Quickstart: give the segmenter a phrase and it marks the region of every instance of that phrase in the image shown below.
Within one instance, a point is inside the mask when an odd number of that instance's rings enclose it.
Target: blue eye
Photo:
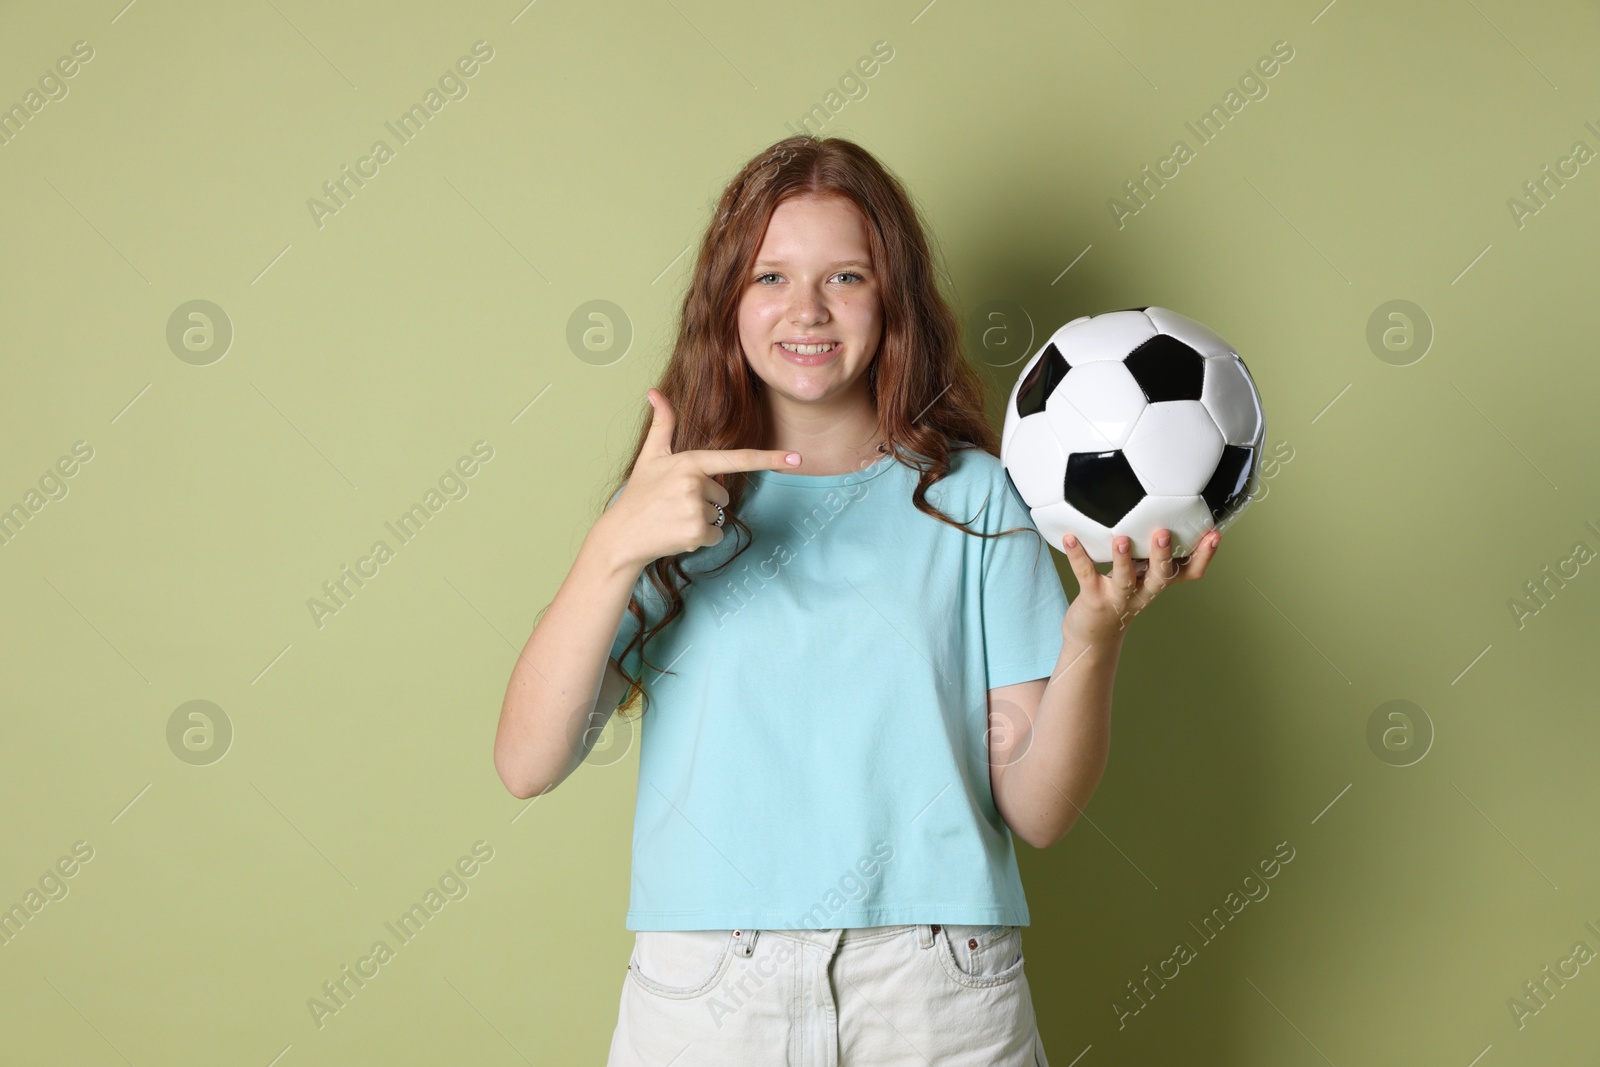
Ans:
[[[863,276],[857,272],[849,271],[843,271],[835,274],[833,278],[845,277],[849,277],[859,281],[864,281]],[[754,280],[757,284],[762,283],[769,278],[781,278],[781,276],[775,272],[767,272],[757,276]]]

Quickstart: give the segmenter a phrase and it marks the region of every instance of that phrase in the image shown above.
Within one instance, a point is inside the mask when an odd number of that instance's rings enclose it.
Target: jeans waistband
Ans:
[[[934,933],[938,928],[937,924],[903,924],[899,925],[868,927],[819,929],[763,929],[760,933],[818,945],[832,951],[841,943],[873,941],[903,934],[914,930],[919,932],[919,943],[926,946],[932,943]],[[746,931],[747,936],[754,931]]]

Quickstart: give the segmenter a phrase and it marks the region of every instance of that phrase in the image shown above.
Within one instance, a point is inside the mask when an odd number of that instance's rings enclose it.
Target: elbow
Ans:
[[[554,782],[537,782],[523,769],[517,768],[507,754],[497,746],[494,753],[494,764],[496,772],[502,783],[510,794],[520,800],[525,800],[550,791],[558,783]]]
[[[1004,797],[997,793],[996,798],[1000,815],[1014,839],[1021,840],[1037,850],[1047,849],[1062,838],[1075,820],[1077,812],[1056,812],[1048,810],[1036,811],[1024,805],[1020,810],[1009,803],[1010,797]]]
[[[1048,848],[1059,840],[1062,834],[1052,834],[1046,831],[1038,829],[1031,829],[1027,832],[1016,835],[1036,850],[1043,850]]]
[[[538,788],[510,780],[502,775],[502,781],[509,793],[518,800],[527,800],[542,792]]]
[[[533,795],[535,791],[531,789],[526,781],[505,768],[497,757],[495,761],[496,771],[503,785],[512,796],[520,800],[527,799]]]
[[[520,800],[526,800],[549,792],[554,788],[556,783],[535,783],[522,779],[516,779],[501,773],[501,780],[505,787],[512,796]]]
[[[1076,821],[1076,813],[1072,818],[1065,819],[1057,824],[1046,824],[1027,827],[1025,831],[1015,834],[1036,850],[1045,850],[1063,839]]]

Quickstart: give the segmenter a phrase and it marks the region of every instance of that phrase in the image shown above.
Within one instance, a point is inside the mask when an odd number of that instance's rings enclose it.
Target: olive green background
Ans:
[[[1600,150],[1599,13],[1586,4],[1169,4],[715,4],[705,0],[361,5],[109,2],[0,6],[0,106],[18,102],[81,39],[95,55],[0,148],[1,506],[20,504],[77,441],[94,453],[0,550],[4,712],[0,909],[20,903],[80,840],[94,854],[0,951],[0,1061],[87,1064],[601,1063],[608,1047],[632,937],[623,927],[637,753],[632,732],[613,724],[592,761],[545,799],[517,802],[494,775],[490,744],[514,655],[560,583],[644,417],[697,241],[722,182],[815,106],[904,178],[930,224],[975,344],[998,422],[1022,352],[1078,314],[1156,303],[1204,321],[1237,346],[1261,389],[1280,463],[1201,583],[1171,590],[1134,624],[1118,671],[1111,764],[1085,818],[1053,849],[1018,848],[1032,916],[1024,947],[1052,1064],[1501,1065],[1589,1062],[1600,1036],[1600,965],[1586,965],[1520,1026],[1508,1002],[1600,928],[1595,706],[1598,573],[1584,564],[1520,624],[1510,605],[1544,569],[1600,549],[1593,312],[1600,164],[1585,165],[1520,226],[1506,202],[1583,142]],[[409,144],[385,130],[480,40],[494,53]],[[1209,145],[1187,129],[1281,40],[1294,54]],[[386,930],[478,842],[493,854],[408,944]],[[409,544],[385,530],[481,442],[493,452]],[[223,354],[168,345],[168,319],[193,299],[219,306],[234,336]],[[1284,841],[1295,856],[1210,944],[1192,929]],[[306,1003],[383,938],[395,956],[320,1027]],[[1195,156],[1119,228],[1107,202],[1184,138]],[[306,603],[382,538],[395,556],[320,626]],[[383,138],[395,154],[320,227],[306,203]],[[1187,938],[1196,956],[1141,1009],[1128,986]],[[894,50],[856,99],[828,95],[879,40]],[[1369,318],[1395,299],[1421,308],[1388,327],[1393,350],[1368,344]],[[1415,707],[1374,745],[1368,720],[1396,699]],[[599,350],[568,342],[574,314],[595,299],[621,310],[578,322]]]

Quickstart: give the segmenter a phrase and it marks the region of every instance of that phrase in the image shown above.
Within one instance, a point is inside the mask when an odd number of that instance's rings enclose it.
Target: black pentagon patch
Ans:
[[[1249,496],[1255,456],[1255,450],[1249,447],[1226,444],[1223,449],[1217,468],[1201,494],[1210,510],[1214,522],[1219,521],[1226,515],[1238,510]]]
[[[1146,307],[1142,307],[1121,309],[1116,309],[1119,311],[1134,311],[1143,312],[1149,309],[1147,305]]]
[[[1105,527],[1113,527],[1146,496],[1146,491],[1120,449],[1098,453],[1073,453],[1069,455],[1064,480],[1064,500],[1081,513]]]
[[[1200,399],[1204,377],[1205,358],[1181,340],[1165,334],[1157,334],[1129,353],[1124,362],[1150,402]]]
[[[1028,372],[1021,384],[1016,397],[1017,416],[1023,417],[1043,411],[1047,400],[1071,368],[1053,342],[1048,344],[1042,355]]]

